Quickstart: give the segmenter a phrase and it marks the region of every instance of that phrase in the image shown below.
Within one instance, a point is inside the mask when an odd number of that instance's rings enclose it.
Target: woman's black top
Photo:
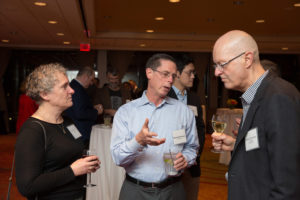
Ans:
[[[73,162],[82,157],[84,146],[80,139],[75,139],[68,129],[67,126],[71,124],[70,120],[65,118],[63,124],[52,124],[30,117],[23,125],[18,136],[16,144],[15,166],[17,186],[21,194],[30,199],[34,199],[37,195],[39,200],[61,200],[59,199],[70,200],[84,195],[84,191],[85,176],[75,176],[70,166]],[[34,121],[38,121],[44,126],[46,134],[46,147],[45,144],[45,138],[42,126]]]

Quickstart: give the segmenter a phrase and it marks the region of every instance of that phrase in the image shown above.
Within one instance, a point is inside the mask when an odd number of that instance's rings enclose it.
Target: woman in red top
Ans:
[[[21,127],[26,120],[38,109],[38,105],[35,102],[35,101],[30,98],[30,97],[26,95],[26,78],[22,83],[20,87],[20,90],[21,94],[19,98],[18,118],[17,120],[16,129],[16,133],[18,133]]]

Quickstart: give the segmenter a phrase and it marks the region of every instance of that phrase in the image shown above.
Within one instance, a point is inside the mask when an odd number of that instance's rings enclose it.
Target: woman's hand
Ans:
[[[71,169],[72,169],[75,176],[77,176],[89,173],[94,172],[101,167],[100,166],[101,163],[97,156],[93,156],[95,155],[91,156],[90,156],[83,158],[77,160],[71,164]]]

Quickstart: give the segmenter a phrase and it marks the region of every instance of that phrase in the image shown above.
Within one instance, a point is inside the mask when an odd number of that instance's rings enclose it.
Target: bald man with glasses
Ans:
[[[220,135],[216,133],[212,134],[214,149],[232,151],[232,157],[229,165],[228,178],[228,200],[257,200],[286,199],[293,200],[300,199],[300,99],[300,95],[298,90],[291,84],[275,75],[269,70],[265,71],[260,63],[259,56],[259,51],[256,43],[252,36],[245,32],[236,30],[227,33],[222,36],[216,41],[213,51],[213,57],[215,72],[215,76],[220,77],[226,88],[242,92],[241,100],[243,105],[243,115],[236,139],[228,135],[224,134]]]

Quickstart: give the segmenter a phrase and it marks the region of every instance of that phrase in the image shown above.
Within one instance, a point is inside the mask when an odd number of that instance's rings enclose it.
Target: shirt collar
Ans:
[[[187,96],[187,92],[188,91],[184,90],[184,94],[182,95],[181,91],[175,86],[173,85],[172,87],[174,91],[177,96],[180,95],[184,97]]]
[[[149,101],[148,97],[146,95],[147,90],[144,90],[142,97],[139,99],[138,106],[141,106],[149,104],[153,104],[153,103]],[[173,104],[175,103],[171,100],[173,99],[167,96],[158,107],[160,107],[164,105],[165,103],[169,104]]]
[[[253,100],[257,91],[257,90],[261,84],[264,78],[266,77],[269,72],[269,70],[268,70],[256,80],[243,94],[241,97],[241,99],[245,101],[247,104],[251,104],[251,103]]]

